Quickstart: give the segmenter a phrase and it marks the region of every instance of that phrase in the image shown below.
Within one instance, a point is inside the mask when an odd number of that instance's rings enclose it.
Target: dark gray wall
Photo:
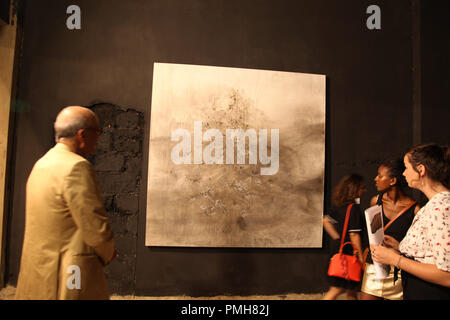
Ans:
[[[10,22],[10,0],[0,0],[0,26],[4,25],[5,24],[9,24]]]
[[[422,141],[427,142],[450,143],[450,105],[448,96],[450,91],[450,77],[448,76],[450,69],[450,43],[449,38],[450,26],[448,16],[450,9],[450,1],[422,1],[421,16],[421,25],[422,23],[421,38],[422,47],[421,56],[422,90],[421,94],[422,112]]]
[[[386,157],[401,154],[413,141],[413,109],[411,0],[376,1],[382,11],[382,29],[371,31],[366,28],[366,9],[374,1],[226,0],[143,0],[48,1],[27,1],[22,62],[19,82],[15,129],[15,167],[11,174],[14,182],[8,229],[8,280],[14,284],[18,274],[24,223],[25,182],[34,163],[53,143],[51,125],[58,111],[65,105],[89,105],[107,101],[125,110],[130,108],[143,113],[142,174],[139,193],[137,237],[128,245],[136,250],[128,264],[134,268],[134,282],[122,282],[113,286],[118,292],[133,291],[138,294],[154,295],[279,294],[291,292],[318,293],[326,289],[325,272],[328,256],[326,235],[323,249],[229,249],[207,248],[150,248],[144,246],[148,147],[153,62],[162,62],[222,66],[323,74],[327,75],[327,102],[326,207],[328,207],[332,188],[345,173],[358,172],[369,180],[369,193],[361,200],[364,208],[375,191],[371,183],[380,160]],[[67,5],[78,4],[82,11],[82,30],[70,32],[65,26]],[[449,129],[433,128],[437,135]]]

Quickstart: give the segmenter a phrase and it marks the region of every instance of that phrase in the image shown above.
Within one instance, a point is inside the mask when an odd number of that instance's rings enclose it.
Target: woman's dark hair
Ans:
[[[359,195],[360,190],[364,187],[364,182],[363,177],[357,174],[351,174],[343,177],[335,188],[333,196],[333,204],[338,207],[341,207],[349,204],[353,202]]]
[[[403,194],[408,195],[412,194],[411,193],[411,188],[409,188],[408,184],[404,176],[403,175],[405,168],[403,160],[399,158],[395,158],[397,159],[389,159],[382,162],[381,162],[380,166],[384,166],[388,169],[389,175],[392,178],[396,178],[397,180],[395,186],[397,186]]]
[[[406,196],[412,199],[418,203],[420,207],[424,206],[428,200],[424,194],[419,190],[410,188],[403,174],[405,168],[403,160],[399,158],[395,158],[397,159],[392,159],[383,161],[380,165],[386,167],[388,170],[390,178],[397,178],[397,182],[395,186],[398,187],[401,192]]]
[[[406,154],[413,167],[414,170],[418,172],[417,166],[421,164],[424,165],[430,178],[435,181],[442,183],[446,188],[450,188],[450,151],[448,146],[442,146],[435,143],[429,143],[415,146],[410,149]]]

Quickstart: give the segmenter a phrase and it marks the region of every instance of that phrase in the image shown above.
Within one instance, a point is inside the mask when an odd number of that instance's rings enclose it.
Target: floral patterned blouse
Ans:
[[[450,192],[440,192],[433,196],[428,202],[416,215],[404,239],[400,242],[399,249],[405,255],[412,258],[417,261],[424,263],[431,264],[444,271],[450,272]]]

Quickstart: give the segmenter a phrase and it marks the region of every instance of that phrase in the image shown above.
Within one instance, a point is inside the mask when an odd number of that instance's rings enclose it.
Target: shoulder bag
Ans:
[[[344,243],[345,236],[347,231],[347,227],[351,209],[354,204],[350,204],[347,209],[343,230],[341,238],[341,243],[340,247],[339,252],[334,255],[330,260],[328,271],[328,275],[345,279],[359,282],[361,279],[361,273],[362,267],[360,262],[356,256],[356,249],[351,241]],[[343,254],[343,249],[346,244],[351,244],[353,248],[354,255],[349,255]]]

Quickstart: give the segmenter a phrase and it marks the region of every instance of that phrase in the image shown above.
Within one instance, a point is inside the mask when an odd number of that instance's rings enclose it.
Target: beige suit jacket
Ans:
[[[112,231],[106,214],[93,167],[87,160],[71,151],[66,145],[59,143],[36,162],[28,179],[26,191],[26,215],[25,230],[20,269],[15,299],[109,299],[109,293],[103,267],[112,260],[115,250]]]

